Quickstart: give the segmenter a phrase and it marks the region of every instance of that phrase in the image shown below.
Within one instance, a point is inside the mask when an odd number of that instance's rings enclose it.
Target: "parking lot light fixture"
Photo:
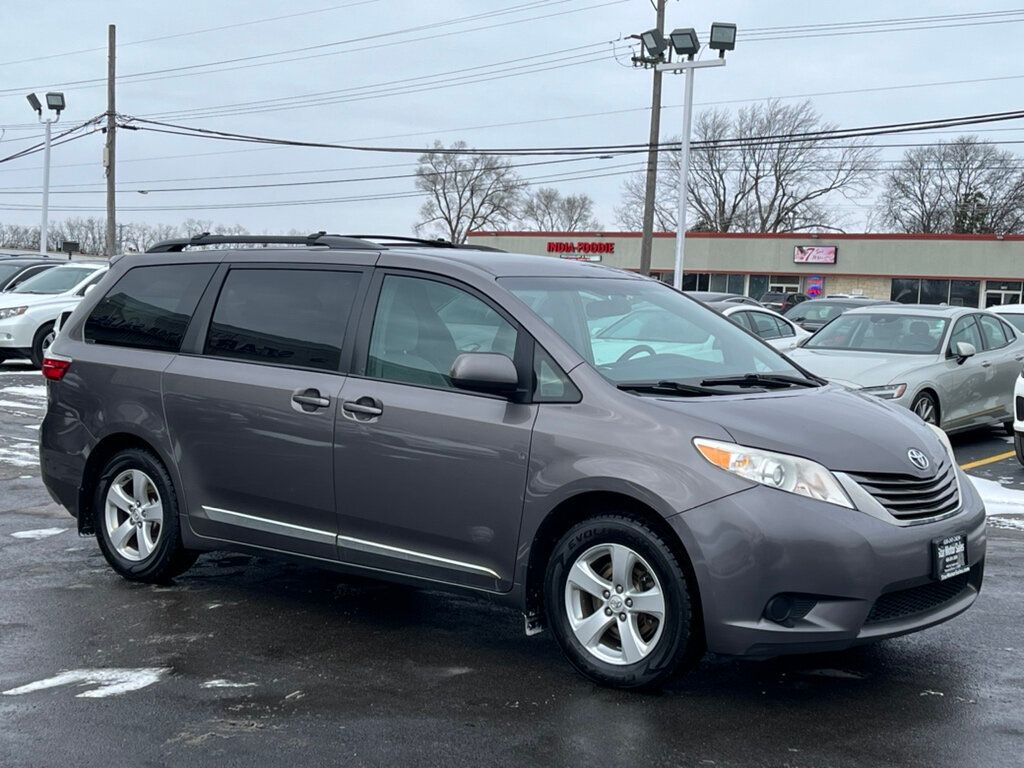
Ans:
[[[640,35],[643,46],[651,57],[656,59],[660,59],[666,50],[668,45],[660,30],[655,28],[642,33]]]
[[[51,110],[56,112],[58,116],[65,108],[65,98],[63,92],[47,92],[46,97],[47,107]]]
[[[26,97],[32,109],[40,116],[42,112],[42,106],[38,98],[35,93],[29,93]]]
[[[730,51],[735,49],[735,45],[737,30],[736,24],[716,22],[712,24],[709,39],[709,47],[714,50],[719,50],[719,58],[724,58],[726,51]]]
[[[699,40],[696,31],[692,28],[680,28],[673,31],[670,35],[671,42],[674,49],[677,54],[692,59],[698,52],[700,48]]]

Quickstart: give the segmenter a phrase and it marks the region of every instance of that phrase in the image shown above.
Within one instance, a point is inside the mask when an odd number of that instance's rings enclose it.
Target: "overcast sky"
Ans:
[[[654,25],[650,0],[309,0],[280,1],[140,0],[2,0],[0,26],[5,32],[0,54],[0,158],[24,148],[42,136],[24,96],[30,90],[64,89],[68,105],[58,127],[76,124],[105,111],[105,78],[107,23],[117,24],[119,76],[240,59],[246,60],[131,78],[118,83],[117,111],[220,130],[294,139],[418,147],[461,139],[478,147],[636,143],[647,139],[651,73],[631,68],[624,37]],[[826,120],[847,127],[1010,110],[1024,106],[1024,66],[1019,55],[1023,13],[990,23],[884,33],[740,41],[724,69],[702,71],[696,82],[696,103],[738,107],[756,100],[848,91],[812,98]],[[268,148],[145,132],[118,132],[118,220],[177,223],[188,217],[242,225],[253,231],[409,232],[419,216],[411,177],[277,188],[158,192],[162,188],[404,176],[414,169],[415,156],[304,148]],[[734,21],[742,30],[1010,10],[1022,4],[999,0],[864,0],[854,3],[831,0],[669,0],[667,27],[694,26],[705,40],[711,21]],[[50,219],[103,214],[102,133],[53,148]],[[0,164],[0,223],[38,224],[42,154]],[[550,183],[565,192],[589,192],[605,228],[613,228],[622,175]],[[522,168],[524,177],[625,171],[642,161],[622,157]],[[682,77],[665,79],[663,136],[679,133]],[[987,139],[1024,141],[1024,124],[1007,123],[977,134]],[[843,202],[851,227],[862,221],[868,200]],[[384,199],[324,202],[316,200],[362,196]],[[927,84],[1002,77],[985,83]],[[902,150],[889,148],[881,156],[895,159]],[[234,103],[233,114],[209,114]],[[911,85],[897,90],[849,91]]]

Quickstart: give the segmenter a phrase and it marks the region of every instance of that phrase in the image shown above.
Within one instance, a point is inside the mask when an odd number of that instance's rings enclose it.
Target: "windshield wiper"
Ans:
[[[821,380],[793,376],[782,374],[769,374],[749,373],[738,376],[710,378],[701,381],[701,385],[706,387],[725,386],[752,387],[783,388],[791,386],[816,387],[821,385]]]
[[[708,387],[692,384],[687,384],[680,382],[663,380],[656,382],[629,382],[617,384],[618,389],[626,391],[654,394],[688,396],[721,395],[721,391]]]

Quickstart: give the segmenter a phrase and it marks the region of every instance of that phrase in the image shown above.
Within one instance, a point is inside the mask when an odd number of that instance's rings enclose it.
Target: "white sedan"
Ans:
[[[813,335],[785,317],[769,309],[753,307],[741,304],[720,303],[714,306],[724,315],[743,328],[751,332],[779,351],[788,352],[796,348],[802,340]]]
[[[55,336],[55,323],[61,312],[77,305],[89,287],[99,281],[109,268],[106,261],[74,261],[52,268],[25,281],[9,292],[0,293],[0,360],[13,357],[29,358],[36,366],[41,365],[43,355]]]

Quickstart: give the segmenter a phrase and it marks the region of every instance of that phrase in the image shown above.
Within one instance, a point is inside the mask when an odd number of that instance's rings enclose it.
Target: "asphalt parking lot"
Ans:
[[[958,459],[1001,500],[992,509],[985,589],[971,612],[924,633],[842,653],[753,661],[713,658],[660,694],[628,694],[597,688],[572,672],[550,637],[525,638],[520,615],[474,598],[367,582],[299,564],[232,554],[206,554],[190,572],[170,586],[130,585],[110,572],[92,539],[76,537],[71,517],[51,503],[38,477],[34,445],[44,397],[43,378],[23,365],[0,365],[0,766],[353,765],[935,766],[1019,766],[1024,742],[1024,526],[1011,497],[1024,488],[1024,471],[1010,455],[1009,440],[994,430],[954,438]]]

